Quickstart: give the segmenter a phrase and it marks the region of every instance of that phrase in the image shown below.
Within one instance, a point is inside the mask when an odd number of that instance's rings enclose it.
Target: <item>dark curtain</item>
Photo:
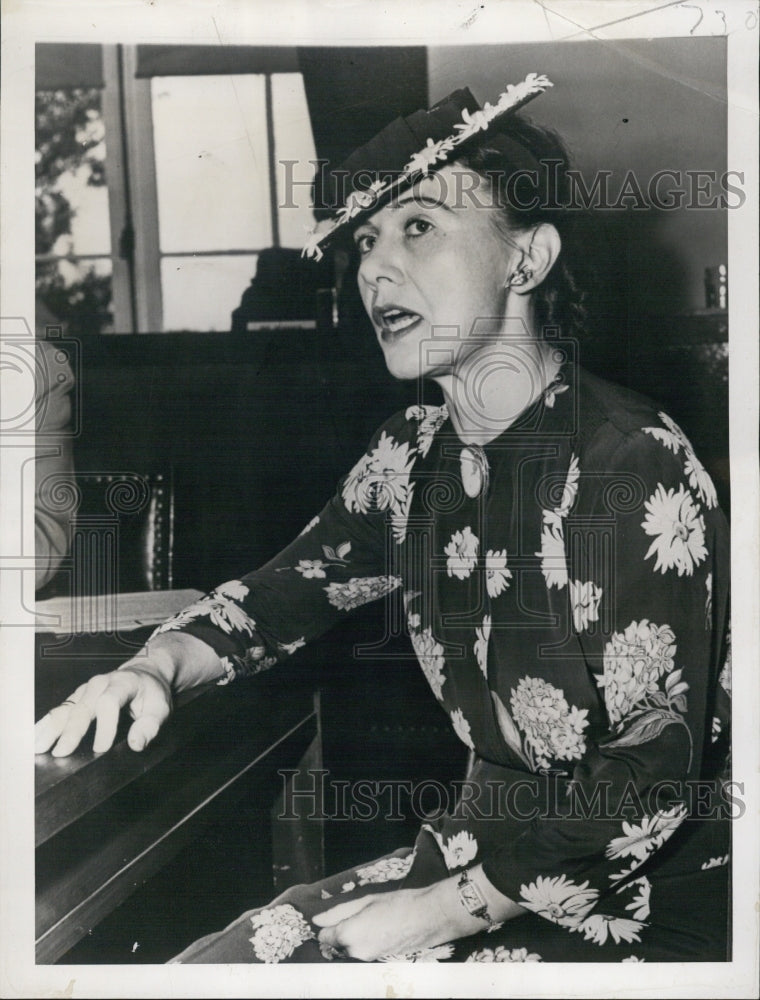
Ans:
[[[367,141],[397,116],[409,114],[428,105],[427,54],[424,46],[372,47],[303,47],[298,49],[298,62],[303,75],[317,156],[339,163],[353,150]]]

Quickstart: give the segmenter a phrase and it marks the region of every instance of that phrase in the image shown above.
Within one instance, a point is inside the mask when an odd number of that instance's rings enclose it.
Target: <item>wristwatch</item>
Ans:
[[[487,903],[480,889],[470,878],[469,872],[466,868],[461,874],[457,884],[457,889],[460,900],[470,914],[487,922],[490,928],[496,925],[489,912]]]

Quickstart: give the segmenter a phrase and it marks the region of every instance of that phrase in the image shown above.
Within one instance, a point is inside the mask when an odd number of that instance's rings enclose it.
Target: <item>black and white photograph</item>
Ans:
[[[1,543],[3,997],[443,996],[758,996],[758,306],[757,3],[420,3],[31,3],[3,8]]]

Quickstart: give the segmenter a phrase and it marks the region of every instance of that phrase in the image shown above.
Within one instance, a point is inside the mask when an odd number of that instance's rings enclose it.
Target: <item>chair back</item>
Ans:
[[[59,515],[67,511],[71,520],[71,547],[56,576],[45,589],[45,598],[62,594],[89,595],[172,589],[173,583],[174,505],[173,476],[171,470],[144,472],[76,472],[51,476],[43,491],[46,504]]]

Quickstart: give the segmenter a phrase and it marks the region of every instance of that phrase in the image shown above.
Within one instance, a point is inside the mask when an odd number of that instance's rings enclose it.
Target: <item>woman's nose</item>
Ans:
[[[362,281],[374,288],[381,282],[386,281],[397,284],[403,281],[404,275],[403,266],[397,245],[392,239],[378,236],[369,253],[361,259],[359,269],[359,276]]]

